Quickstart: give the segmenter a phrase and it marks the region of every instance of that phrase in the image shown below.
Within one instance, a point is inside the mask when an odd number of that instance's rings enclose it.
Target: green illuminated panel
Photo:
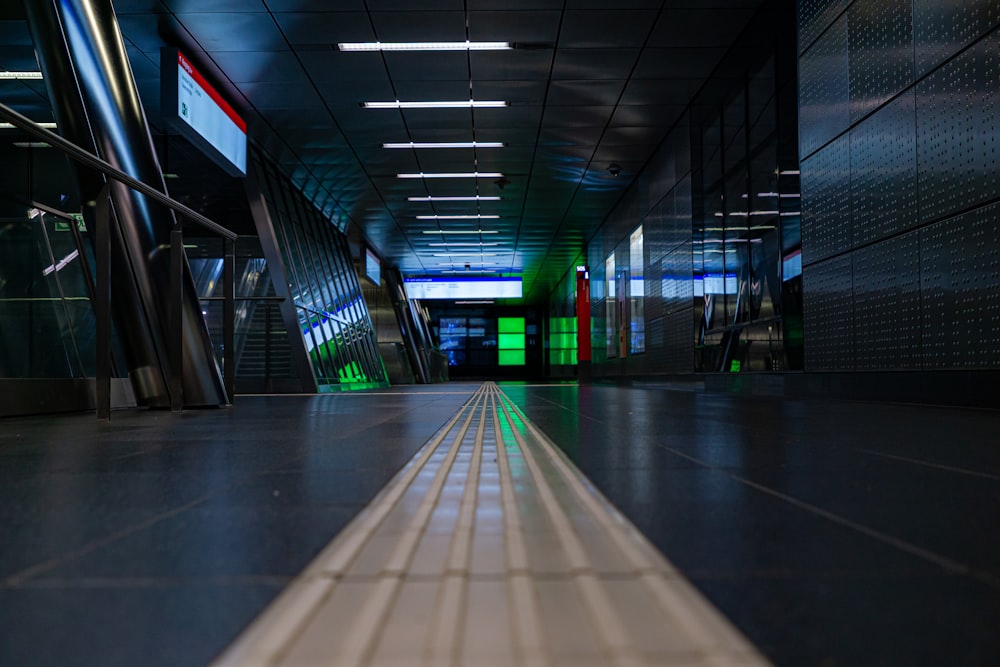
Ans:
[[[550,349],[549,355],[550,365],[577,365],[577,350],[562,350]]]
[[[519,365],[525,365],[525,353],[523,349],[519,350],[504,350],[502,349],[498,351],[498,364],[502,366]]]
[[[512,318],[502,317],[498,319],[498,332],[502,334],[505,333],[519,333],[523,334],[525,331],[525,318]]]
[[[522,333],[498,333],[498,348],[501,350],[523,350],[525,347],[525,335]]]
[[[551,333],[549,337],[550,344],[550,348],[557,349],[575,349],[577,346],[576,332],[572,333]]]
[[[558,317],[549,319],[549,331],[555,333],[562,333],[577,332],[577,319],[574,317]]]

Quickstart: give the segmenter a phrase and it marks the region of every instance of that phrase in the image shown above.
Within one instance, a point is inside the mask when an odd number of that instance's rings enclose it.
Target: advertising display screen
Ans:
[[[487,278],[483,277],[451,278],[425,277],[427,278],[404,278],[404,286],[409,299],[477,299],[522,298],[522,278]]]
[[[162,82],[162,100],[164,116],[168,123],[214,160],[229,174],[237,177],[246,175],[247,143],[247,124],[178,49],[164,49],[161,62]]]

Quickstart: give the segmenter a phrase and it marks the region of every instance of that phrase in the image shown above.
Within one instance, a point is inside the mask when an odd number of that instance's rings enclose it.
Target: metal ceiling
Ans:
[[[616,0],[342,0],[118,0],[114,3],[144,104],[153,126],[158,127],[160,47],[179,46],[248,118],[250,136],[331,216],[357,226],[387,261],[409,275],[435,275],[451,271],[522,275],[527,299],[544,298],[574,260],[761,3],[757,0]],[[465,52],[340,52],[337,42],[392,41],[465,41],[513,41],[513,50]],[[0,9],[0,70],[36,69],[30,37],[17,8]],[[43,81],[0,81],[0,100],[37,120],[51,120]],[[218,192],[238,192],[220,171],[215,178],[194,177],[173,158],[170,170],[182,173],[170,188],[190,191],[187,199],[223,208]],[[365,109],[364,101],[470,100],[505,100],[510,106],[493,109]],[[382,142],[500,141],[503,148],[435,149],[385,149]],[[418,172],[503,172],[504,188],[494,178],[400,179],[397,173]],[[500,201],[430,202],[407,199],[431,196],[500,196]],[[496,220],[421,220],[417,215],[500,215]],[[423,233],[445,229],[478,229],[498,232],[480,236]],[[617,178],[609,173],[611,163],[622,168]]]

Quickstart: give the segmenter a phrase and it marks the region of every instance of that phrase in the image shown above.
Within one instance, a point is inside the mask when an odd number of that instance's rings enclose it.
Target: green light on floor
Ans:
[[[735,359],[731,361],[730,372],[736,373],[740,372],[741,368],[741,362]]]
[[[498,351],[498,364],[504,366],[525,365],[525,352],[523,349],[519,350],[506,350],[502,349]]]

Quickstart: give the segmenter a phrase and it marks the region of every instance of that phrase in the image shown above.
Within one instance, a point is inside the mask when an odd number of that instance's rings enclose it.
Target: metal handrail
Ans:
[[[43,127],[0,102],[0,116],[16,127],[23,130],[48,143],[59,148],[71,158],[103,173],[111,179],[120,182],[221,236],[234,242],[238,235],[190,208],[126,173],[97,156],[92,154],[61,136]]]
[[[235,245],[238,235],[55,133],[44,128],[0,102],[0,118],[59,149],[69,157],[142,194],[224,238],[225,247],[224,284],[224,385],[228,400],[232,402],[235,382],[234,360],[232,356],[232,343],[234,336],[234,281]],[[96,371],[95,399],[98,419],[109,420],[111,412],[111,355],[110,268],[111,238],[110,234],[111,196],[109,184],[105,183],[94,204],[97,222],[94,237],[96,273],[95,277]],[[170,289],[170,309],[168,343],[171,373],[169,381],[172,411],[182,411],[182,367],[183,345],[182,320],[182,279],[185,261],[182,226],[177,220],[171,232]]]

